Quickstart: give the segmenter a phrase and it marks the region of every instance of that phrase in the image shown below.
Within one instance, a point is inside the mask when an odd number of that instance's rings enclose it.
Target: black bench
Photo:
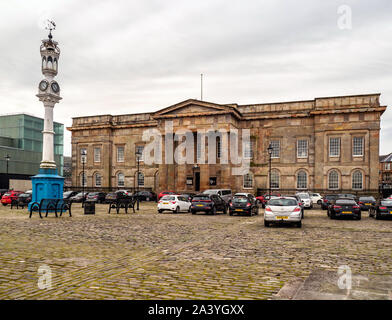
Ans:
[[[29,218],[31,218],[33,211],[37,211],[41,219],[42,217],[41,213],[46,212],[45,218],[46,216],[47,218],[49,211],[53,211],[57,219],[58,215],[58,211],[60,214],[60,218],[62,215],[64,211],[65,213],[68,209],[69,215],[71,217],[72,217],[71,210],[72,202],[71,200],[55,199],[43,199],[39,202],[35,202],[31,205]]]
[[[136,199],[134,198],[128,198],[124,199],[119,199],[109,203],[109,207],[108,212],[110,215],[111,209],[116,209],[116,213],[119,214],[120,209],[123,208],[125,209],[125,213],[128,213],[128,209],[133,209],[134,214],[135,212],[135,207]]]

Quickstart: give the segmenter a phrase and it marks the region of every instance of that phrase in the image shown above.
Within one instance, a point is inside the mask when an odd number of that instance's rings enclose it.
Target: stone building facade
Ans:
[[[87,151],[85,170],[87,187],[134,189],[138,181],[140,187],[158,192],[165,190],[186,191],[202,191],[208,188],[229,188],[237,192],[252,192],[256,193],[257,189],[268,189],[270,178],[272,189],[289,190],[369,191],[378,189],[379,177],[379,145],[380,119],[386,107],[379,104],[380,93],[363,95],[317,98],[313,100],[246,105],[228,104],[219,104],[190,99],[152,113],[147,113],[120,115],[102,115],[73,118],[72,127],[67,128],[72,132],[72,184],[76,187],[81,186],[82,178],[82,150]],[[144,130],[156,129],[164,134],[167,123],[172,123],[174,132],[180,129],[196,133],[199,129],[212,130],[238,130],[238,136],[246,129],[250,129],[250,143],[240,147],[241,154],[249,159],[250,171],[242,175],[232,175],[233,163],[221,164],[219,155],[229,147],[217,138],[217,164],[146,164],[141,158],[139,176],[137,172],[136,151],[144,148],[146,143],[142,138]],[[269,156],[267,149],[270,144],[273,148],[271,159],[271,177],[269,177]],[[199,145],[196,141],[194,159],[197,163]]]

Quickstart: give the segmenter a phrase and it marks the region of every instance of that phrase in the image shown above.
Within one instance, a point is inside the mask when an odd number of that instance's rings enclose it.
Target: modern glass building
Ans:
[[[44,119],[25,114],[0,115],[0,188],[6,188],[5,185],[7,165],[6,156],[9,155],[10,159],[8,162],[8,171],[10,179],[30,179],[30,177],[37,174],[39,169],[40,163],[42,159],[43,137],[42,132],[44,124]],[[55,133],[54,140],[54,147],[55,159],[59,174],[63,176],[63,165],[64,125],[59,123],[54,122],[54,129]]]

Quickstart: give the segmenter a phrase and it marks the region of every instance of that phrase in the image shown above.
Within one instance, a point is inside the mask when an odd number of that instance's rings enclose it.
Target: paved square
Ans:
[[[156,203],[141,203],[142,210],[134,214],[107,214],[107,205],[97,205],[97,215],[83,216],[80,203],[74,205],[72,218],[67,216],[60,218],[49,217],[41,220],[37,214],[30,220],[26,210],[11,210],[9,206],[0,208],[0,299],[268,299],[273,297],[283,285],[297,278],[304,279],[316,269],[335,271],[341,265],[348,265],[356,275],[391,275],[392,221],[379,221],[369,218],[364,211],[362,221],[346,220],[328,220],[325,211],[318,210],[306,211],[302,229],[291,227],[264,228],[262,208],[259,216],[247,217],[214,216],[183,214],[156,214]],[[52,273],[52,289],[38,289],[38,268],[43,265],[49,266]]]

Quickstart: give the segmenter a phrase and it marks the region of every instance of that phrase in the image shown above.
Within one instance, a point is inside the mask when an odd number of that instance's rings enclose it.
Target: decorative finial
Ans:
[[[49,32],[48,38],[51,40],[53,36],[52,37],[51,31],[56,29],[56,25],[55,22],[48,19],[47,18],[45,29],[50,31]]]

